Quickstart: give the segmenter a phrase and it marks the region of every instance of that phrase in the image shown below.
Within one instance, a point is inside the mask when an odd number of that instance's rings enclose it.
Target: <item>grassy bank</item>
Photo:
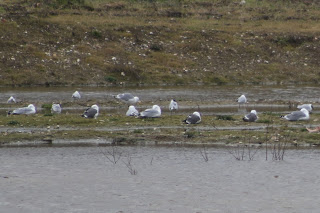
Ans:
[[[240,1],[220,0],[205,1],[201,0],[191,1],[184,0],[122,1],[101,0],[87,1],[83,0],[31,1],[15,1],[3,0],[0,4],[0,44],[1,48],[0,53],[0,82],[1,86],[42,85],[105,85],[168,84],[172,85],[189,84],[261,84],[318,83],[320,79],[319,67],[320,9],[318,1],[300,1],[248,0],[241,6]]]
[[[289,122],[279,118],[279,114],[273,113],[264,113],[259,115],[259,121],[255,123],[246,123],[242,121],[242,116],[225,116],[207,115],[202,117],[202,122],[197,125],[186,125],[181,122],[186,117],[179,115],[164,115],[160,118],[154,119],[138,119],[117,114],[113,115],[103,114],[99,115],[98,119],[86,119],[74,114],[67,114],[49,116],[49,114],[38,114],[30,116],[1,116],[0,123],[1,131],[0,138],[1,144],[20,141],[44,141],[90,139],[100,139],[108,141],[112,143],[125,144],[175,143],[190,144],[214,144],[218,143],[231,144],[239,143],[258,144],[263,144],[281,142],[297,145],[319,145],[320,134],[314,133],[308,133],[304,127],[317,126],[320,115],[313,113],[310,121]]]

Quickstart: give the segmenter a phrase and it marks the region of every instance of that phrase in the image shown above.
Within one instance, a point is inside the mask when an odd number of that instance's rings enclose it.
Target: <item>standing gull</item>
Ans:
[[[75,99],[80,99],[81,97],[80,93],[77,91],[76,91],[72,94],[72,98]]]
[[[139,113],[136,108],[132,105],[131,105],[126,113],[126,116],[138,116],[139,114]]]
[[[297,108],[301,110],[303,108],[307,109],[309,112],[310,113],[311,113],[313,109],[314,109],[312,104],[301,104],[303,105],[298,105]]]
[[[174,111],[178,109],[178,104],[173,98],[170,102],[169,107],[170,112],[172,113],[172,111]]]
[[[53,102],[51,109],[51,113],[53,113],[60,114],[62,109],[61,108],[60,104],[54,104]]]
[[[33,104],[29,104],[28,107],[19,108],[12,111],[9,111],[8,114],[11,115],[11,114],[15,115],[19,115],[23,114],[27,115],[31,114],[35,114],[36,112],[35,106]]]
[[[255,122],[258,118],[256,110],[251,110],[251,112],[243,117],[243,121],[248,122]]]
[[[135,96],[134,96],[130,93],[121,93],[123,94],[119,94],[113,97],[115,97],[115,98],[126,103],[130,105],[133,105],[137,103],[138,102],[140,102],[139,97]]]
[[[16,103],[16,99],[12,96],[7,100],[7,103]]]
[[[239,108],[240,106],[240,104],[244,104],[247,103],[247,99],[245,95],[241,95],[238,99],[237,101],[239,104]]]
[[[86,110],[82,116],[82,117],[89,118],[94,118],[96,119],[99,114],[99,107],[96,105],[92,105],[91,107]]]
[[[194,112],[194,113],[189,115],[184,121],[185,123],[190,124],[197,124],[201,122],[201,116],[199,112]]]
[[[303,108],[299,111],[295,111],[290,113],[290,114],[284,116],[282,117],[289,121],[294,121],[305,120],[309,120],[309,111],[304,108]]]
[[[160,117],[161,115],[161,108],[157,105],[153,105],[153,107],[145,110],[140,113],[139,116],[141,118],[153,118]]]

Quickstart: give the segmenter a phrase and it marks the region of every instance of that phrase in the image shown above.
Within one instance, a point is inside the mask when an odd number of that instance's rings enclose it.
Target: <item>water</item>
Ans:
[[[306,86],[302,85],[296,86],[257,86],[201,86],[151,87],[76,87],[78,88],[66,87],[8,88],[0,88],[1,95],[0,98],[0,104],[6,104],[7,99],[12,95],[20,102],[27,104],[32,103],[36,105],[39,112],[43,103],[61,102],[64,112],[73,113],[83,112],[87,104],[97,103],[100,107],[102,111],[104,110],[110,113],[123,113],[123,109],[120,111],[118,105],[111,104],[114,100],[113,95],[126,92],[130,92],[135,95],[139,96],[142,103],[138,107],[139,110],[150,107],[154,104],[160,105],[164,113],[168,112],[168,107],[170,99],[175,99],[181,103],[179,113],[189,113],[198,110],[205,114],[213,111],[217,114],[227,114],[238,113],[243,114],[243,111],[238,112],[237,98],[242,94],[246,95],[249,102],[247,106],[248,111],[255,108],[258,112],[270,111],[275,112],[286,112],[293,110],[288,107],[290,103],[313,103],[316,111],[318,107],[319,97],[315,94],[319,94],[320,89],[317,85],[313,86]],[[63,106],[67,103],[72,103],[71,95],[76,90],[80,91],[82,98],[80,102],[82,106]],[[13,104],[7,106],[3,106],[0,110],[3,112],[15,108]]]
[[[119,147],[116,151],[123,154],[116,164],[110,162],[111,156],[107,153],[113,151],[109,146],[99,146],[88,139],[89,145],[74,143],[69,145],[56,143],[52,146],[21,145],[0,147],[0,211],[9,213],[58,212],[185,212],[193,213],[198,212],[278,212],[319,212],[320,149],[293,149],[287,150],[284,161],[272,161],[270,154],[267,162],[265,159],[264,149],[259,149],[253,160],[236,161],[227,148],[217,147],[208,147],[209,162],[206,162],[200,153],[200,147],[151,146]],[[64,88],[0,88],[0,103],[4,106],[0,111],[14,108],[15,104],[6,106],[7,99],[13,94],[22,103],[35,103],[39,109],[42,103],[61,102],[71,102],[71,95],[76,89],[82,93],[83,103],[98,102],[101,107],[101,113],[124,112],[116,106],[109,105],[113,95],[124,92],[131,92],[141,98],[142,104],[141,108],[155,104],[162,106],[164,113],[169,113],[166,109],[172,97],[187,105],[180,105],[179,113],[184,113],[200,108],[203,114],[217,113],[227,114],[241,113],[235,101],[240,94],[246,94],[249,101],[249,107],[253,107],[259,111],[289,111],[287,103],[296,102],[313,103],[317,109],[319,86],[261,86],[239,87],[224,86],[220,87],[172,87],[104,88],[94,87]],[[63,109],[69,112],[79,112],[83,107]]]
[[[185,100],[201,102],[210,101],[216,103],[228,101],[229,102],[234,103],[241,94],[245,94],[250,102],[269,101],[277,101],[314,102],[318,102],[319,98],[316,94],[320,93],[320,89],[317,85],[311,86],[298,85],[290,86],[260,86],[196,86],[154,87],[75,87],[46,87],[0,88],[1,95],[0,99],[0,103],[5,103],[10,96],[15,96],[17,100],[25,102],[34,102],[71,101],[71,95],[76,89],[80,92],[84,100],[96,99],[99,100],[106,100],[113,99],[112,95],[115,95],[119,93],[130,92],[140,97],[141,101],[156,101],[169,100],[173,98],[180,100]]]
[[[48,147],[42,146],[20,147],[0,147],[0,187],[1,191],[0,202],[1,212],[13,213],[22,212],[122,212],[188,212],[192,213],[199,212],[291,212],[318,212],[320,206],[319,201],[320,177],[320,149],[291,149],[286,152],[284,161],[272,161],[270,155],[266,162],[264,149],[259,149],[253,160],[237,161],[229,152],[229,148],[217,147],[208,147],[207,151],[209,159],[206,163],[200,153],[201,147],[149,146],[124,146],[113,149],[107,146],[66,146],[62,145]],[[115,165],[108,160],[111,150],[122,154],[120,159]],[[134,176],[129,172],[130,162],[132,171],[138,172]]]

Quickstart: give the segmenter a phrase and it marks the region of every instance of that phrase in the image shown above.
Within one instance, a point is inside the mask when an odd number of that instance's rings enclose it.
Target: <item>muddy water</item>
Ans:
[[[113,95],[125,92],[130,92],[140,97],[142,103],[138,108],[144,109],[152,104],[157,104],[161,106],[164,112],[168,111],[169,100],[173,98],[182,102],[188,102],[188,105],[180,105],[180,112],[199,110],[203,113],[209,112],[214,110],[217,113],[227,114],[231,112],[233,113],[238,111],[238,107],[236,100],[241,94],[245,94],[249,101],[246,111],[254,108],[259,111],[288,111],[288,103],[313,103],[316,107],[319,100],[320,88],[317,86],[213,86],[209,87],[199,86],[181,86],[179,87],[123,87],[119,88],[109,87],[80,87],[76,88],[66,87],[24,88],[0,88],[0,103],[5,104],[8,98],[12,95],[20,102],[27,103],[34,103],[40,111],[41,109],[41,103],[61,102],[63,104],[68,102],[72,102],[71,95],[77,89],[82,95],[81,102],[90,102],[99,103],[102,109],[106,109],[109,113],[119,112],[118,106],[113,106],[107,103],[114,100]],[[75,112],[82,111],[84,108],[64,107],[65,112]],[[1,111],[12,109],[14,105],[4,106],[0,110]]]
[[[115,164],[111,163],[107,157],[112,157],[107,153],[112,151],[111,146],[85,146],[22,147],[0,147],[0,187],[1,191],[0,202],[1,212],[12,213],[22,212],[26,213],[41,212],[126,212],[173,212],[177,213],[214,212],[275,212],[279,213],[294,212],[318,212],[320,195],[320,149],[288,149],[282,162],[271,161],[271,155],[266,162],[264,149],[259,149],[252,161],[236,161],[227,148],[211,147],[207,149],[209,161],[205,162],[200,153],[200,147],[161,147],[155,146],[119,147],[115,149],[116,153],[122,153],[120,160]],[[132,168],[131,172],[136,171],[135,175],[131,174],[128,168]]]

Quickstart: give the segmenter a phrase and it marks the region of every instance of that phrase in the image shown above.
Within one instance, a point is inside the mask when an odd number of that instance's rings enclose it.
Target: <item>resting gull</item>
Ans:
[[[134,96],[130,93],[121,93],[123,94],[119,94],[113,97],[115,97],[115,98],[124,102],[128,104],[133,105],[137,103],[138,102],[140,102],[139,97],[135,96]]]
[[[173,98],[170,102],[169,107],[169,109],[171,112],[178,109],[178,104]]]
[[[185,123],[190,124],[197,124],[201,122],[201,116],[199,112],[193,112],[193,114],[190,114],[184,121]]]
[[[91,107],[86,110],[82,116],[82,117],[89,118],[94,118],[96,119],[99,114],[99,107],[96,105],[92,105]]]
[[[240,104],[244,104],[247,103],[247,99],[245,95],[241,95],[238,99],[237,101],[239,104],[239,108],[240,106]]]
[[[28,107],[19,108],[12,111],[9,111],[8,114],[11,115],[11,114],[15,115],[19,115],[23,114],[27,115],[31,114],[35,114],[36,112],[35,106],[33,104],[29,104]]]
[[[7,103],[16,103],[16,99],[12,96],[7,100]]]
[[[295,111],[290,113],[290,114],[284,116],[282,117],[289,121],[294,121],[305,120],[309,120],[309,111],[304,108],[303,108],[299,111]]]
[[[126,116],[138,116],[139,114],[139,113],[135,107],[136,106],[130,105],[132,106],[129,106],[127,113],[126,111]]]
[[[61,109],[62,111],[60,104],[54,104],[53,102],[51,109],[51,113],[57,113],[57,114],[61,113]]]
[[[258,118],[256,110],[251,110],[251,112],[243,117],[243,121],[248,122],[255,122]]]
[[[72,98],[75,99],[80,99],[81,97],[80,93],[77,91],[76,91],[72,94]]]
[[[308,110],[309,112],[310,113],[311,113],[313,109],[314,109],[312,104],[301,104],[303,105],[298,105],[297,108],[300,109],[304,108]]]
[[[153,107],[145,110],[140,113],[139,116],[141,118],[153,118],[160,117],[161,115],[161,108],[157,105],[153,105]]]

